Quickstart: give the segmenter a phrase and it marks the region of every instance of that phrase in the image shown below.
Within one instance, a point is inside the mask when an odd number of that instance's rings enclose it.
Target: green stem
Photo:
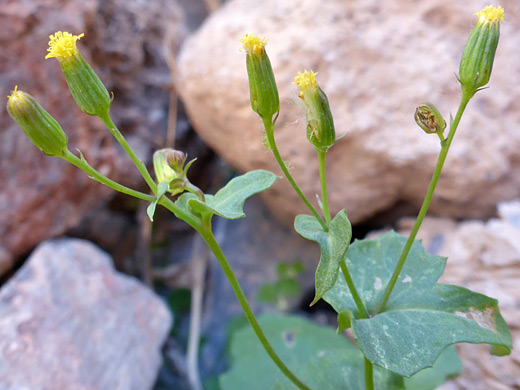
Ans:
[[[346,263],[346,261],[341,261],[340,265],[344,278],[351,293],[358,310],[360,319],[365,319],[369,318],[368,310],[366,308],[359,295],[352,279]],[[364,365],[365,387],[366,390],[374,390],[373,375],[373,364],[364,356]]]
[[[361,319],[365,319],[369,318],[369,313],[361,299],[354,284],[347,266],[346,261],[341,261],[340,266],[345,280],[354,300],[359,312],[359,316]]]
[[[142,161],[138,158],[133,150],[127,142],[114,123],[108,113],[104,116],[100,116],[100,118],[129,156],[141,174],[152,191],[156,194],[157,187],[155,182],[152,178],[146,167]]]
[[[373,315],[377,314],[383,310],[391,294],[401,272],[403,268],[408,255],[419,229],[428,210],[430,204],[445,161],[456,131],[464,111],[473,94],[463,92],[460,104],[456,115],[450,125],[450,130],[447,139],[441,143],[441,149],[433,175],[426,195],[414,225],[403,250],[393,274],[386,288],[382,298],[376,307]]]
[[[373,369],[373,365],[365,356],[364,358],[364,367],[365,385],[365,389],[368,390],[373,390],[374,388]]]
[[[84,171],[88,174],[95,180],[115,190],[126,194],[134,197],[140,199],[152,202],[155,200],[155,197],[132,189],[122,185],[110,179],[103,175],[98,171],[91,167],[85,159],[78,157],[72,153],[68,150],[66,150],[61,158],[74,165]]]
[[[277,161],[285,176],[300,198],[308,208],[317,220],[321,225],[325,231],[329,231],[327,225],[323,219],[312,205],[305,196],[296,183],[292,177],[289,171],[278,150],[274,137],[274,124],[269,120],[265,120],[263,121],[269,144]]]
[[[305,390],[311,389],[301,382],[289,369],[282,361],[268,341],[255,316],[239,283],[234,273],[220,247],[215,239],[211,230],[210,222],[205,223],[200,233],[210,249],[214,254],[226,276],[234,292],[245,315],[262,345],[272,360],[289,380],[300,389]]]
[[[321,199],[323,208],[323,212],[327,226],[329,226],[331,222],[331,216],[329,208],[328,199],[326,177],[326,157],[327,151],[325,150],[317,149],[318,158],[319,162],[319,170],[321,190]]]

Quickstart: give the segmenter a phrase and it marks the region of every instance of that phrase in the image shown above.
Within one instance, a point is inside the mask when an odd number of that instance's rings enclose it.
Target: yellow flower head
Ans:
[[[475,15],[479,18],[478,22],[481,24],[492,23],[498,23],[504,20],[504,10],[501,6],[494,7],[493,5],[489,5],[476,13]]]
[[[316,80],[316,78],[317,72],[309,71],[304,71],[303,73],[299,72],[295,78],[294,83],[299,87],[302,92],[311,89],[316,89],[318,88],[318,84]]]
[[[7,96],[9,100],[10,101],[21,98],[23,94],[23,91],[19,91],[17,88],[17,86],[16,85],[13,91],[11,91],[11,95],[9,95]]]
[[[73,56],[77,53],[76,42],[85,35],[83,34],[77,35],[73,35],[67,32],[58,31],[53,35],[49,36],[49,48],[46,50],[50,53],[46,55],[45,59],[52,58],[64,58]]]
[[[250,34],[245,34],[240,40],[243,45],[243,47],[249,55],[254,54],[258,54],[264,49],[267,42],[266,38],[261,38],[257,36]]]

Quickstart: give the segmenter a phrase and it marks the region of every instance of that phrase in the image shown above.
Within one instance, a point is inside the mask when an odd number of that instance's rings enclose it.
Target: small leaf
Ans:
[[[320,224],[314,217],[306,215],[298,215],[295,220],[295,230],[305,238],[318,243],[321,251],[320,261],[317,268],[315,278],[315,297],[311,305],[313,305],[329,290],[335,285],[338,276],[340,264],[344,259],[345,254],[348,249],[352,235],[351,225],[345,210],[341,210],[331,222],[328,232],[325,232]]]
[[[403,376],[410,376],[427,367],[431,367],[446,347],[456,343],[483,343],[500,346],[507,352],[512,348],[511,335],[499,311],[496,300],[460,287],[436,283],[444,270],[446,259],[441,257],[427,254],[420,242],[416,241],[413,245],[400,276],[384,311],[368,319],[360,319],[352,318],[351,323],[354,336],[359,346],[371,362]],[[346,258],[347,264],[356,287],[369,312],[372,312],[380,299],[406,242],[406,238],[394,232],[390,232],[373,240],[356,241],[350,248]],[[339,277],[336,285],[323,297],[339,313],[348,310],[356,314],[356,306],[344,279]]]
[[[364,381],[363,354],[343,336],[338,336],[332,328],[317,325],[301,317],[296,316],[262,315],[259,319],[259,323],[276,352],[292,372],[309,387],[316,390],[327,389],[338,389],[357,390],[365,388]],[[270,359],[249,326],[240,329],[231,335],[230,350],[231,369],[220,376],[219,382],[223,390],[268,390],[273,389],[298,390],[280,371]],[[403,378],[378,367],[374,367],[375,388],[387,390],[404,390]]]
[[[160,182],[157,187],[157,195],[155,199],[147,208],[147,214],[151,222],[154,222],[153,218],[155,213],[156,207],[160,199],[167,191],[169,187],[167,183],[161,182]]]
[[[211,195],[206,195],[206,203],[194,198],[189,200],[188,203],[192,210],[198,213],[211,213],[227,219],[236,219],[244,217],[243,206],[246,199],[271,187],[278,177],[272,173],[264,170],[256,170],[237,177],[233,179],[213,196]]]
[[[345,330],[350,328],[351,326],[352,313],[350,310],[346,310],[339,313],[338,312],[337,320],[338,324],[338,328],[337,332],[338,334]]]

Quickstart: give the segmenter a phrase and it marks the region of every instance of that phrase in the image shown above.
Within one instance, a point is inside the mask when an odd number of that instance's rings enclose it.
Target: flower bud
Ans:
[[[102,117],[106,117],[109,111],[111,99],[107,90],[99,78],[87,62],[85,61],[76,47],[76,42],[85,34],[73,35],[67,32],[59,31],[50,36],[48,53],[45,59],[56,58],[59,62],[72,95],[81,110],[87,114]]]
[[[153,164],[156,178],[159,183],[166,183],[168,184],[177,177],[176,173],[170,166],[168,162],[168,156],[171,149],[161,149],[154,152],[153,157]]]
[[[315,77],[317,73],[310,71],[305,71],[304,73],[298,72],[294,82],[299,87],[300,91],[299,96],[302,100],[306,109],[307,131],[307,138],[315,147],[322,150],[326,150],[332,146],[336,140],[334,124],[327,97],[318,84]]]
[[[246,63],[250,89],[250,99],[252,108],[262,119],[271,121],[275,120],[279,110],[279,96],[271,64],[265,50],[266,40],[250,34],[246,34],[240,39],[246,52]]]
[[[187,155],[181,151],[170,149],[164,149],[168,151],[166,159],[169,165],[177,175],[177,176],[181,177],[185,174],[184,169],[185,162],[187,158]]]
[[[462,55],[459,71],[459,77],[463,90],[472,95],[489,82],[497,46],[499,39],[500,22],[504,20],[504,11],[502,7],[494,7],[490,5],[476,13],[478,20],[470,34]]]
[[[68,138],[61,127],[53,117],[29,94],[18,90],[17,86],[8,97],[7,108],[8,113],[12,117],[35,146],[47,155],[56,156],[61,156],[63,152],[67,149]]]
[[[424,103],[417,107],[414,118],[417,124],[428,134],[437,134],[442,135],[446,127],[446,123],[444,119],[440,113],[434,105],[430,103]]]

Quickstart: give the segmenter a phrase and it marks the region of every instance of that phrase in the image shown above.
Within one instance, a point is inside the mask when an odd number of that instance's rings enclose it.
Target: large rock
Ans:
[[[457,2],[449,0],[404,2],[399,0],[375,0],[360,2],[336,0],[266,0],[259,2],[232,0],[210,17],[197,33],[184,42],[179,61],[179,88],[196,130],[209,145],[240,171],[263,168],[279,172],[272,154],[265,152],[262,142],[261,123],[250,107],[244,52],[240,50],[239,38],[246,32],[269,38],[267,49],[271,59],[281,96],[281,111],[275,132],[282,154],[294,168],[291,172],[312,201],[319,190],[318,170],[315,151],[306,141],[303,110],[295,103],[297,92],[292,82],[298,70],[311,69],[318,72],[318,81],[329,97],[338,135],[347,135],[330,150],[328,161],[329,190],[333,212],[346,207],[352,222],[359,222],[399,202],[418,207],[424,196],[440,148],[437,137],[425,135],[413,121],[415,106],[430,100],[449,118],[449,112],[456,112],[460,93],[455,75],[465,42],[476,18],[472,15],[484,5],[480,0]],[[520,13],[520,1],[503,0],[506,16],[489,90],[478,93],[464,117],[451,151],[431,209],[435,213],[460,217],[482,217],[494,212],[496,202],[520,196],[520,148],[518,94],[520,59],[515,54],[520,43],[519,20],[512,16]],[[295,214],[307,212],[286,181],[280,181],[266,196],[273,210],[290,221]]]
[[[71,150],[80,149],[91,164],[110,177],[132,186],[140,186],[143,182],[130,160],[117,146],[115,150],[111,136],[98,119],[83,114],[72,100],[56,59],[44,60],[49,35],[59,30],[86,34],[77,45],[115,97],[112,111],[114,119],[142,159],[147,161],[164,136],[169,96],[169,72],[163,51],[164,35],[171,35],[173,44],[182,38],[184,28],[177,1],[159,0],[145,2],[138,0],[67,0],[29,1],[5,0],[0,2],[0,90],[4,96],[17,85],[20,89],[30,93],[58,120],[69,136]],[[14,258],[24,254],[45,238],[58,235],[77,224],[85,210],[94,205],[106,202],[113,192],[88,178],[86,174],[58,159],[45,156],[34,147],[4,110],[0,110],[0,227],[0,275],[9,267]]]
[[[514,346],[511,356],[499,357],[489,355],[489,347],[484,345],[459,345],[459,351],[464,363],[462,375],[452,383],[455,387],[448,385],[442,389],[449,390],[453,388],[460,389],[483,390],[492,389],[503,390],[520,388],[520,291],[518,287],[520,283],[520,200],[499,204],[499,218],[487,222],[475,221],[467,221],[459,223],[447,218],[426,218],[418,234],[428,252],[448,257],[445,273],[440,279],[441,283],[457,284],[498,299],[500,310],[511,330]],[[402,233],[407,234],[414,221],[406,220],[401,222]]]
[[[71,239],[44,242],[36,249],[21,269],[0,289],[0,310],[1,314],[0,339],[0,388],[6,390],[32,389],[117,390],[146,390],[152,387],[162,362],[160,349],[169,331],[172,319],[168,307],[149,290],[134,279],[114,272],[110,257],[86,241]]]

